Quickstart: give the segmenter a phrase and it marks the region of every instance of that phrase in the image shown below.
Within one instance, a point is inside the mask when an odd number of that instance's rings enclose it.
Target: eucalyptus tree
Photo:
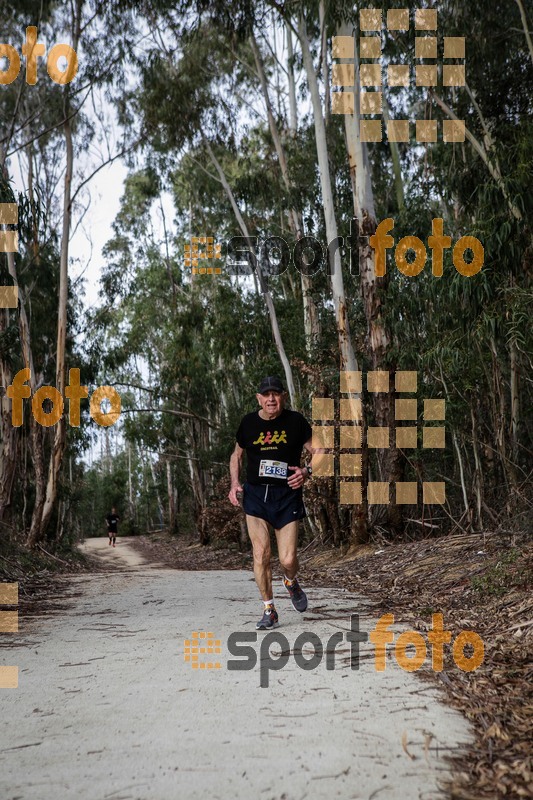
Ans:
[[[36,84],[27,84],[23,69],[14,82],[3,88],[1,102],[8,112],[3,118],[1,133],[1,163],[5,171],[18,156],[20,173],[27,178],[28,204],[20,206],[31,230],[26,261],[7,255],[10,278],[19,288],[18,320],[23,364],[30,369],[30,384],[34,392],[44,378],[44,373],[39,373],[35,350],[39,343],[32,333],[32,297],[37,298],[36,285],[45,274],[43,254],[58,243],[57,262],[57,304],[47,319],[46,330],[53,319],[56,324],[56,344],[48,351],[46,363],[54,363],[56,388],[62,393],[66,382],[68,339],[72,329],[72,316],[69,312],[69,242],[72,231],[73,213],[79,213],[80,192],[90,179],[84,157],[95,133],[94,121],[89,122],[83,110],[98,88],[110,80],[114,72],[109,68],[121,57],[120,39],[111,36],[103,46],[101,32],[105,26],[108,32],[127,29],[127,17],[116,15],[115,4],[78,0],[63,8],[55,3],[40,3],[24,0],[9,12],[10,30],[15,40],[23,38],[26,26],[37,26]],[[67,444],[66,421],[62,418],[52,431],[45,432],[30,418],[33,463],[35,472],[35,495],[28,542],[31,547],[43,537],[56,505],[59,477]],[[78,73],[71,83],[61,78],[51,81],[40,51],[41,37],[49,42],[66,39],[78,56]],[[40,267],[40,272],[25,285],[19,268]],[[71,53],[67,62],[68,77],[72,77],[75,61]],[[39,213],[46,222],[41,224]]]
[[[527,389],[519,374],[530,356],[529,339],[521,329],[528,296],[527,174],[532,161],[527,116],[531,65],[519,4],[510,1],[509,48],[494,61],[502,71],[492,87],[484,83],[487,42],[494,36],[497,3],[479,23],[468,56],[469,83],[465,90],[409,88],[396,96],[388,91],[383,115],[433,115],[441,122],[450,109],[467,120],[468,135],[465,144],[361,143],[357,113],[340,120],[329,115],[328,37],[350,30],[357,17],[349,3],[215,3],[143,3],[143,14],[160,33],[157,48],[140,61],[141,84],[124,99],[125,118],[136,135],[147,141],[146,160],[170,180],[176,206],[176,251],[193,232],[215,230],[229,234],[236,218],[244,238],[272,231],[281,235],[287,222],[293,239],[302,228],[337,239],[340,219],[356,214],[364,235],[371,236],[379,218],[395,217],[395,235],[430,236],[432,217],[444,217],[450,235],[479,234],[486,244],[486,269],[471,280],[454,273],[449,252],[442,279],[424,273],[414,280],[389,269],[385,279],[375,276],[374,252],[367,242],[359,250],[360,276],[354,277],[333,268],[329,287],[322,274],[313,279],[314,297],[322,329],[319,350],[311,360],[293,318],[288,320],[286,300],[300,304],[304,295],[289,275],[269,281],[268,290],[286,360],[319,385],[340,368],[420,369],[423,388],[450,400],[450,446],[442,460],[453,467],[454,504],[470,509],[474,493],[479,523],[486,496],[482,490],[484,467],[499,481],[493,462],[498,460],[508,486],[521,489],[516,453],[524,454]],[[212,388],[222,396],[222,432],[236,394],[242,397],[249,374],[244,359],[246,338],[258,342],[253,300],[233,282],[217,278],[213,287],[195,276],[190,287],[183,278],[169,280],[177,317],[185,330],[193,319],[200,333],[194,347],[175,341],[167,353],[195,365],[198,375],[215,366],[221,378],[206,384],[204,410],[212,407]],[[234,354],[245,373],[235,381],[227,378],[228,357],[218,349],[220,333],[210,338],[211,308],[223,297],[244,315],[244,324],[233,320],[241,341]],[[440,24],[450,36],[472,29],[456,4],[443,3]],[[398,450],[390,449],[376,463],[382,479],[401,480],[403,466]],[[367,419],[392,428],[393,393],[376,397]],[[438,468],[438,459],[417,449],[408,460],[408,470],[419,479]],[[288,30],[287,50],[292,49],[284,89],[274,31]],[[413,54],[402,36],[385,36],[384,59]],[[176,398],[179,384],[191,380],[189,367],[180,362],[180,381],[168,381],[167,390]],[[199,435],[188,441],[186,458],[207,451]],[[341,512],[342,523],[357,533],[357,515]],[[389,526],[400,529],[399,508],[388,510]],[[297,108],[295,73],[308,79],[299,89],[302,106]],[[209,356],[200,362],[196,344],[209,341]],[[501,320],[497,309],[504,301],[510,323]],[[218,448],[222,439],[212,430],[208,442]],[[525,76],[523,84],[511,85],[513,73]],[[332,253],[332,267],[341,262],[339,251]],[[186,406],[191,398],[178,389]]]

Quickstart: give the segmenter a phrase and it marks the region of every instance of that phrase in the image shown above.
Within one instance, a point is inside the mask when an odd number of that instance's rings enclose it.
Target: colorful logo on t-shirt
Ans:
[[[255,445],[260,445],[279,444],[283,443],[287,444],[286,433],[285,429],[280,432],[276,431],[272,434],[269,430],[265,435],[262,431],[259,436],[252,444]]]

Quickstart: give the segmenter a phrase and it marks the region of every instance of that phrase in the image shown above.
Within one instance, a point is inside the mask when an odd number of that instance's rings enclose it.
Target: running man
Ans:
[[[302,613],[307,609],[307,598],[296,577],[298,566],[297,553],[298,521],[306,516],[302,494],[303,483],[312,473],[311,467],[299,467],[303,447],[312,454],[312,430],[306,419],[299,413],[285,408],[286,392],[280,379],[274,375],[263,379],[256,395],[260,409],[243,417],[236,435],[237,443],[230,460],[231,489],[228,496],[233,505],[239,505],[238,493],[242,493],[248,531],[252,543],[255,579],[264,603],[264,613],[256,628],[263,631],[278,626],[278,616],[273,600],[269,523],[274,528],[278,547],[279,559],[284,572],[284,584],[288,591],[295,609]],[[239,481],[244,450],[247,457],[247,477],[243,487]]]
[[[112,506],[111,513],[107,514],[106,518],[107,529],[108,527],[109,544],[115,547],[116,537],[118,526],[118,522],[120,519],[116,512],[116,508]]]

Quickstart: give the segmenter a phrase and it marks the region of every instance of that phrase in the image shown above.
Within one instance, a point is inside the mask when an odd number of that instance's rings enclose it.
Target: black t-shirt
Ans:
[[[279,416],[272,420],[263,420],[256,411],[246,415],[241,422],[235,437],[240,447],[247,451],[247,481],[251,484],[287,485],[287,478],[294,474],[287,466],[299,466],[303,445],[312,437],[312,429],[306,419],[298,412],[284,409]]]
[[[108,524],[108,528],[110,532],[117,532],[117,524],[120,518],[117,514],[109,513],[106,517]]]

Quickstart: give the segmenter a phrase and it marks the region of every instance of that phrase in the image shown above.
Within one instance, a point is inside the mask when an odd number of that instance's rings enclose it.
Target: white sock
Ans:
[[[293,578],[292,579],[287,577],[288,576],[284,575],[284,579],[290,584],[291,584],[291,586],[294,581],[296,576]]]
[[[271,600],[263,601],[266,609],[269,606],[273,606],[274,604],[273,599],[269,599]]]

